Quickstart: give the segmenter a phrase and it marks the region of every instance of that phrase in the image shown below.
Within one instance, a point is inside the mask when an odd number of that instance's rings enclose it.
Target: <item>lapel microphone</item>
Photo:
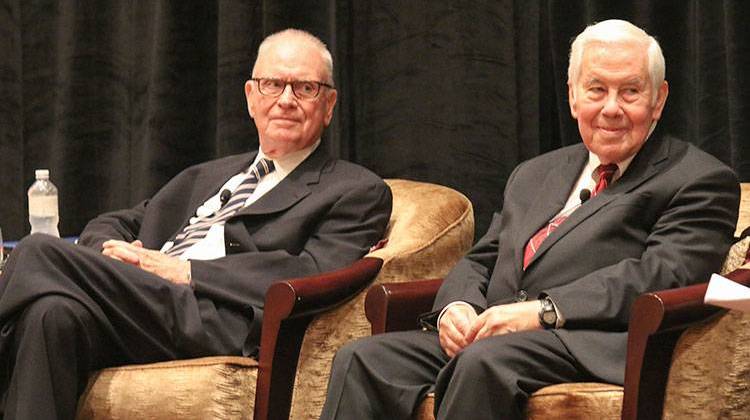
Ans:
[[[591,198],[591,191],[588,189],[582,189],[579,194],[579,199],[580,197],[581,204],[583,204]]]
[[[221,191],[220,195],[220,199],[221,207],[223,207],[229,200],[231,196],[231,191],[227,189],[225,189]]]

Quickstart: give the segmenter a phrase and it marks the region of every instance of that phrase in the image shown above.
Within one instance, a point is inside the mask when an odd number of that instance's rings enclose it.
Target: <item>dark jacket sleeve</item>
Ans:
[[[144,201],[132,208],[105,213],[93,219],[86,225],[79,238],[78,244],[100,251],[102,247],[103,242],[112,239],[122,240],[127,242],[131,242],[137,238],[148,201]]]

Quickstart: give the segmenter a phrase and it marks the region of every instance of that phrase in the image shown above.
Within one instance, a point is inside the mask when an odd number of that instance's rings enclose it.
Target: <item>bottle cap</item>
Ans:
[[[49,179],[49,170],[47,169],[38,169],[36,170],[35,171],[35,175],[36,179]]]

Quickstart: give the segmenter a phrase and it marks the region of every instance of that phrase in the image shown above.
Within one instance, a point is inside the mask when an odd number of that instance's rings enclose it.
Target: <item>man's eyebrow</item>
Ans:
[[[621,83],[623,85],[636,85],[640,86],[645,83],[645,79],[639,76],[635,76],[632,78],[628,79]],[[602,80],[597,77],[591,77],[588,79],[584,80],[583,85],[587,85],[585,86],[596,84],[606,84]]]
[[[598,84],[602,84],[601,80],[595,77],[591,77],[583,81],[583,85],[587,86],[590,85]]]

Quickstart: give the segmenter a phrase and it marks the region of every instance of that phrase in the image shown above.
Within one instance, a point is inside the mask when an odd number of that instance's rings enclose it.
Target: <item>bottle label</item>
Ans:
[[[29,197],[29,215],[35,217],[54,217],[58,215],[58,196],[42,196],[40,197]]]

